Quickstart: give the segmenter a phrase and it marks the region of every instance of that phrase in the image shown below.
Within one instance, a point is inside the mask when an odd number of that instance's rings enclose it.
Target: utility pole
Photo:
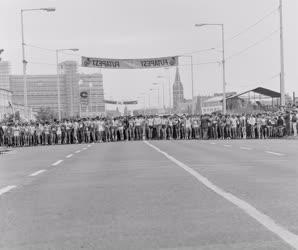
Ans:
[[[57,79],[57,99],[58,101],[57,106],[58,116],[58,120],[61,121],[61,102],[60,97],[61,99],[60,94],[60,80],[59,63],[58,54],[58,50],[56,50],[56,63]]]
[[[191,60],[191,74],[192,90],[192,116],[195,112],[194,103],[194,79],[193,64],[193,57],[192,55],[190,56]]]
[[[22,57],[23,71],[23,75],[24,93],[24,105],[26,116],[29,116],[28,105],[28,97],[27,86],[27,62],[25,58],[25,46],[26,46],[24,38],[24,21],[23,14],[24,12],[33,11],[40,11],[53,12],[57,9],[53,8],[39,8],[37,9],[21,9],[21,29],[22,47]]]
[[[280,0],[279,13],[280,11],[280,61],[281,65],[280,80],[280,86],[281,102],[281,106],[284,107],[285,105],[285,81],[284,62],[284,50],[283,31],[283,2],[284,1]]]
[[[223,24],[221,25],[222,29],[222,61],[223,59],[222,63],[223,71],[222,69],[223,77],[223,114],[226,114],[226,77],[225,73],[226,75],[225,66],[225,45],[224,30],[224,26]]]
[[[28,105],[27,100],[27,78],[26,71],[27,61],[25,59],[25,50],[24,33],[24,28],[23,15],[23,11],[25,10],[21,10],[21,27],[22,45],[22,55],[23,71],[23,75],[24,93],[24,102],[25,112],[27,116],[27,109]]]
[[[223,110],[222,108],[223,114],[226,114],[226,80],[225,63],[225,39],[224,24],[208,23],[202,23],[200,24],[195,24],[195,27],[210,26],[219,26],[221,27],[222,35],[222,76],[223,100]]]

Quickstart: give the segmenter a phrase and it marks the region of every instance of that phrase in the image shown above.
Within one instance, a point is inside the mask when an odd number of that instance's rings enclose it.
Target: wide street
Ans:
[[[297,140],[233,140],[228,141],[178,141],[122,142],[99,144],[48,146],[16,149],[8,154],[0,155],[0,249],[137,249],[199,249],[206,250],[239,249],[243,250],[260,249],[298,249],[298,201]]]

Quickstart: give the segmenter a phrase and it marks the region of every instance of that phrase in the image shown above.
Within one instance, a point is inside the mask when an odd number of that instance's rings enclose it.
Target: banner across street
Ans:
[[[134,59],[120,59],[102,58],[82,57],[81,60],[81,66],[84,67],[106,68],[109,69],[139,69],[158,68],[167,67],[178,66],[178,56],[173,56],[169,57],[152,58]]]

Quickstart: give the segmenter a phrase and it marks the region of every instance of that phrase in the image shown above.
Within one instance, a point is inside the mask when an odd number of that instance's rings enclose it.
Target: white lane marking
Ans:
[[[231,147],[233,145],[222,145],[225,147]]]
[[[32,177],[37,176],[38,175],[46,171],[47,170],[42,169],[44,170],[40,170],[33,173],[28,176]]]
[[[57,161],[50,166],[56,166],[60,164],[62,161],[63,163],[63,160],[59,160]]]
[[[274,152],[270,151],[265,151],[266,153],[278,156],[284,156],[284,154]]]
[[[17,151],[12,150],[10,151],[2,151],[0,154],[4,154],[6,155],[9,154],[7,155],[13,154],[17,154]]]
[[[201,183],[208,188],[220,196],[233,204],[239,208],[244,212],[254,219],[270,231],[278,236],[287,243],[295,249],[298,249],[298,235],[291,232],[285,228],[276,223],[273,219],[261,212],[247,202],[224,190],[214,184],[205,177],[198,172],[181,162],[176,159],[167,153],[161,150],[147,141],[143,142],[160,153],[193,176]]]
[[[86,146],[89,147],[91,147],[91,145]]]
[[[66,158],[70,158],[74,155],[72,154],[70,154],[66,156]]]
[[[212,145],[216,145],[218,143],[213,142],[209,143]]]
[[[240,147],[240,149],[245,150],[252,150],[252,148],[246,147]]]
[[[18,186],[12,185],[8,185],[10,186],[7,186],[3,188],[0,189],[0,195],[2,195],[17,187]]]
[[[81,151],[82,150],[79,150],[75,151],[75,153],[80,153]]]
[[[87,148],[86,147],[81,150],[86,150]]]

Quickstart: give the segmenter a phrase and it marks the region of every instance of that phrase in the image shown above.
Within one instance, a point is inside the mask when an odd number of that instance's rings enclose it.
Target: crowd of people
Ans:
[[[298,116],[296,111],[287,112],[231,115],[214,114],[208,115],[161,115],[139,116],[124,116],[112,118],[105,117],[87,118],[58,121],[37,121],[25,122],[13,121],[0,123],[0,146],[17,147],[45,145],[75,144],[80,143],[94,143],[143,140],[165,140],[216,139],[257,139],[278,138],[292,135],[297,137],[297,120]]]

